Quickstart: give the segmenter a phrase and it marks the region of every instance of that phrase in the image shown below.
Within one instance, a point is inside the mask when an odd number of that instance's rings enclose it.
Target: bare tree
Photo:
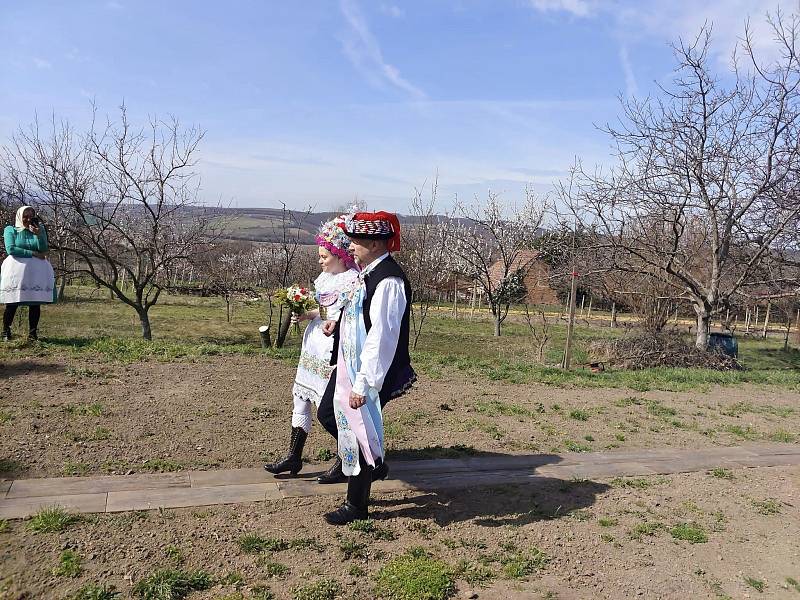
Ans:
[[[770,22],[781,53],[778,61],[762,65],[755,56],[749,27],[740,48],[748,62],[742,67],[734,55],[733,85],[725,88],[712,72],[709,56],[711,30],[705,27],[691,44],[681,43],[673,48],[677,62],[675,82],[658,98],[622,100],[624,119],[620,126],[604,128],[616,146],[617,165],[610,173],[588,172],[576,163],[571,179],[559,187],[560,200],[568,207],[569,219],[575,220],[592,235],[591,246],[605,255],[608,268],[627,273],[640,273],[666,284],[692,304],[697,320],[696,347],[706,348],[711,317],[727,309],[733,296],[750,283],[779,238],[796,222],[800,211],[800,137],[800,65],[796,51],[798,20],[793,16],[787,21],[779,14]]]
[[[137,312],[144,340],[153,338],[148,310],[157,303],[163,289],[168,285],[174,269],[197,254],[216,234],[212,212],[196,203],[197,177],[194,169],[196,151],[204,133],[197,128],[182,129],[175,118],[165,121],[152,118],[147,128],[133,128],[123,105],[118,123],[109,121],[98,130],[94,124],[85,136],[76,136],[67,124],[54,129],[49,139],[42,136],[37,125],[19,133],[5,150],[3,162],[24,197],[37,199],[57,217],[65,232],[53,239],[52,248],[78,257],[74,271],[87,275]]]
[[[525,320],[531,335],[536,343],[537,359],[539,363],[543,363],[545,351],[550,338],[550,324],[543,309],[539,309],[535,311],[535,315],[532,315],[527,302],[524,306],[525,314]]]
[[[464,217],[468,223],[457,223],[452,232],[452,254],[460,263],[457,268],[462,270],[482,288],[493,317],[495,337],[500,335],[502,322],[506,319],[511,302],[519,299],[519,286],[524,278],[520,275],[528,266],[523,251],[532,248],[535,237],[543,216],[543,207],[530,189],[526,189],[524,201],[521,206],[505,206],[498,195],[490,192],[486,201],[474,206],[457,205],[454,213]]]
[[[398,259],[407,275],[414,295],[411,311],[411,321],[413,332],[413,347],[416,348],[426,320],[430,306],[434,300],[436,292],[448,276],[447,270],[442,268],[448,261],[448,239],[452,226],[450,221],[435,214],[438,188],[438,175],[431,181],[429,194],[425,195],[425,185],[415,190],[410,206],[411,224],[403,229],[403,251],[398,255]]]

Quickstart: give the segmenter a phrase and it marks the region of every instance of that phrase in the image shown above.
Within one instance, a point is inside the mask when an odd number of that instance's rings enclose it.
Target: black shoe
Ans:
[[[4,342],[8,342],[12,340],[12,335],[10,327],[5,329],[3,329],[2,337],[2,341]]]
[[[366,461],[360,456],[362,468],[359,474],[348,478],[348,484],[346,501],[340,508],[324,515],[325,520],[331,525],[345,525],[357,520],[366,520],[369,516],[368,507],[374,468],[369,466],[364,466]]]
[[[307,432],[299,427],[293,427],[291,432],[290,447],[288,455],[282,460],[277,462],[264,465],[265,470],[275,474],[283,473],[289,471],[291,475],[295,475],[302,469],[302,453],[307,437]]]
[[[336,461],[333,466],[317,478],[317,482],[320,484],[333,484],[346,482],[348,479],[342,472],[342,460],[337,455]]]
[[[372,473],[372,481],[383,480],[387,478],[389,473],[389,469],[388,464],[384,461],[377,464]]]
[[[368,511],[366,507],[360,508],[353,505],[347,500],[340,508],[324,515],[325,520],[332,525],[345,525],[357,520],[364,520],[368,519]]]
[[[28,340],[31,341],[38,341],[38,333],[36,329],[31,329],[29,332],[28,336]]]

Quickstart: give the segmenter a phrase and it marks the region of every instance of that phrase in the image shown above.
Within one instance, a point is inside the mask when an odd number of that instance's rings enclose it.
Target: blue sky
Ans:
[[[669,82],[673,63],[668,42],[694,35],[705,21],[714,23],[715,62],[723,69],[749,14],[760,46],[770,45],[762,16],[780,5],[787,13],[797,8],[797,0],[412,0],[310,0],[303,2],[244,0],[3,0],[0,6],[0,143],[6,143],[16,128],[53,113],[83,128],[91,116],[90,102],[94,99],[101,113],[113,115],[124,100],[132,119],[144,124],[148,115],[174,115],[207,131],[200,149],[201,200],[241,206],[276,206],[282,200],[290,207],[329,210],[359,197],[371,207],[405,212],[414,189],[439,174],[439,206],[446,209],[456,195],[465,200],[484,197],[489,188],[513,202],[527,183],[544,194],[578,156],[587,164],[609,163],[609,140],[594,127],[619,116],[618,96],[654,93],[654,82]]]

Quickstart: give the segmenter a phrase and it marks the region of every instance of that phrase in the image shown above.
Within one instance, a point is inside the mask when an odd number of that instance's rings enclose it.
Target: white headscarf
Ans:
[[[34,207],[28,206],[22,206],[16,211],[15,224],[15,230],[20,231],[27,228],[23,224],[23,215],[26,209],[30,209],[35,211]]]

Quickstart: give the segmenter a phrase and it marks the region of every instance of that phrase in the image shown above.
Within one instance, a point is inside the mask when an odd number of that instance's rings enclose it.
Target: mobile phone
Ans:
[[[38,216],[34,216],[31,220],[30,222],[32,226],[38,227],[40,224],[40,220]]]

